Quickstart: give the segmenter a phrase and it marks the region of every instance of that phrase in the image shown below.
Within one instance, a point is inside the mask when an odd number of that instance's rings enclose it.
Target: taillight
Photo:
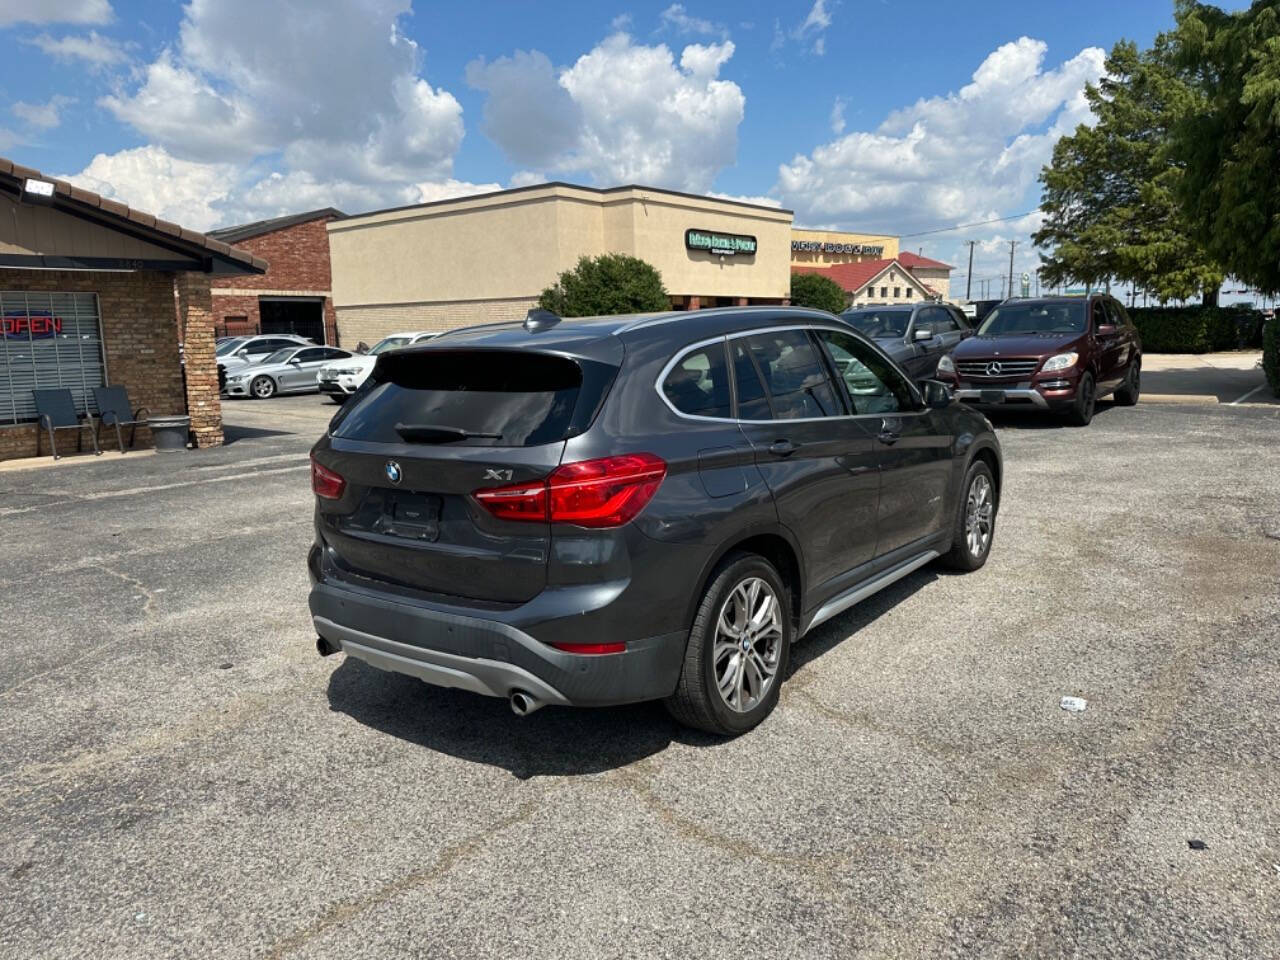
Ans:
[[[538,483],[524,483],[475,491],[473,496],[496,517],[509,520],[564,523],[593,528],[606,528],[624,525],[638,515],[655,494],[665,477],[666,465],[662,458],[646,453],[635,453],[565,464],[556,469],[547,479]]]
[[[311,464],[311,471],[312,487],[315,494],[321,498],[333,500],[341,498],[345,489],[346,481],[342,476],[318,463],[312,455]]]
[[[562,651],[586,655],[598,655],[625,652],[626,644],[621,642],[583,643],[554,642],[550,645]]]

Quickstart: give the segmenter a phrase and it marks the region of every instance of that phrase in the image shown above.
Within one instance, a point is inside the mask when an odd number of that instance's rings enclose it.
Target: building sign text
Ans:
[[[793,252],[851,254],[857,255],[882,256],[884,251],[884,245],[879,245],[801,240],[792,240],[791,247]]]
[[[757,240],[755,236],[719,233],[700,229],[688,229],[685,235],[686,247],[691,250],[705,251],[714,254],[728,256],[739,254],[754,255],[757,251]]]

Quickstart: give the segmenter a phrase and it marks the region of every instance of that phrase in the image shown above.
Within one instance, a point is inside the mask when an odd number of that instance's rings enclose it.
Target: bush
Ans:
[[[1144,351],[1151,353],[1200,353],[1235,349],[1245,345],[1249,340],[1254,311],[1196,305],[1185,307],[1134,308],[1129,312],[1141,336]]]
[[[799,306],[822,310],[835,314],[841,313],[846,307],[846,295],[844,290],[830,278],[816,274],[792,274],[790,298],[792,306]]]
[[[1280,396],[1280,312],[1267,320],[1264,326],[1262,338],[1263,348],[1263,367],[1267,381],[1275,395]]]
[[[670,309],[670,301],[658,270],[644,260],[623,254],[606,254],[595,258],[581,257],[574,269],[561,273],[555,286],[545,289],[539,297],[539,306],[563,317],[576,317],[665,311]]]

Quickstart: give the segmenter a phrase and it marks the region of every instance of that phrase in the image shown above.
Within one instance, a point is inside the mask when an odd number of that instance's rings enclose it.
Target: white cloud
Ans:
[[[786,205],[796,208],[798,222],[825,222],[902,231],[990,219],[1023,202],[1058,138],[1091,117],[1082,90],[1103,74],[1104,51],[1089,47],[1055,69],[1044,70],[1045,43],[1024,37],[992,52],[975,71],[972,82],[952,94],[926,99],[890,114],[875,131],[852,131],[780,166],[777,190]]]
[[[818,56],[825,55],[825,39],[824,32],[830,27],[832,20],[831,14],[827,9],[826,0],[815,0],[806,18],[792,33],[792,37],[798,41],[804,43],[813,38],[812,52]]]
[[[707,190],[718,172],[735,161],[738,129],[744,114],[745,98],[736,83],[719,79],[719,72],[734,54],[733,42],[686,45],[678,61],[666,44],[638,45],[626,33],[614,33],[568,68],[556,70],[540,51],[520,52],[487,64],[479,59],[467,67],[468,83],[487,92],[485,108],[486,132],[514,162],[537,171],[582,172],[601,185],[635,182],[699,192]]]
[[[671,30],[680,35],[698,35],[717,36],[723,39],[727,39],[727,30],[723,25],[717,24],[705,19],[692,16],[687,12],[683,4],[676,3],[663,10],[660,16],[660,23],[662,28]]]
[[[187,204],[193,226],[217,225],[330,204],[355,212],[385,205],[416,202],[421,196],[472,188],[452,178],[453,162],[464,133],[461,106],[450,92],[432,86],[422,75],[422,50],[399,30],[399,18],[411,12],[409,0],[315,0],[302,13],[296,4],[262,3],[255,0],[193,0],[185,9],[176,44],[165,49],[131,81],[101,99],[100,104],[147,139],[147,161],[162,167],[185,162],[206,170],[230,171],[224,190],[203,206]],[[129,179],[143,174],[144,164],[124,150],[109,180],[120,195],[146,195],[146,185]]]
[[[87,35],[70,34],[59,38],[44,33],[23,41],[37,47],[49,56],[61,61],[80,60],[96,69],[123,64],[129,59],[125,45],[91,30]]]
[[[113,14],[109,0],[3,0],[0,4],[0,28],[17,23],[60,23],[103,24],[111,21]]]
[[[842,97],[837,97],[833,104],[830,116],[830,125],[833,133],[839,135],[843,133],[846,125],[845,111],[846,103]]]
[[[213,205],[226,198],[237,174],[236,168],[228,164],[209,164],[176,159],[158,146],[145,146],[112,154],[98,154],[82,172],[63,177],[80,186],[191,229],[202,230],[217,224],[222,216]]]
[[[775,208],[779,208],[783,205],[776,198],[765,195],[736,195],[711,191],[708,195],[716,198]]]
[[[12,104],[11,112],[32,128],[45,131],[55,128],[61,123],[61,109],[76,101],[72,98],[61,95],[56,95],[43,104],[35,104],[19,101]]]

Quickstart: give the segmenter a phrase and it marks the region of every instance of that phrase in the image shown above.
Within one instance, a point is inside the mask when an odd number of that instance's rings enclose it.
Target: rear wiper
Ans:
[[[475,438],[484,439],[501,439],[502,434],[473,432],[461,428],[443,425],[413,424],[396,423],[394,429],[404,441],[414,443],[446,443]]]

